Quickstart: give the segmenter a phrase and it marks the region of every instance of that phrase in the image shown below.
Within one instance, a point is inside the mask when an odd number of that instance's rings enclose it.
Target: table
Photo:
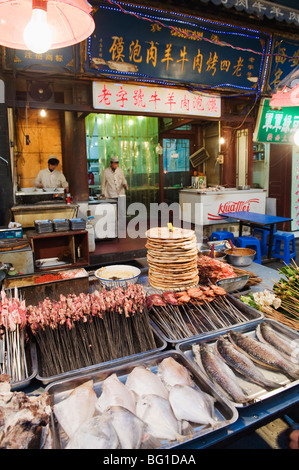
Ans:
[[[293,218],[288,218],[270,215],[257,213],[255,212],[240,211],[236,212],[224,213],[218,214],[225,217],[239,220],[239,236],[242,236],[242,230],[244,225],[249,226],[254,228],[259,227],[269,230],[269,240],[267,258],[270,259],[272,250],[274,226],[279,223],[291,221]]]

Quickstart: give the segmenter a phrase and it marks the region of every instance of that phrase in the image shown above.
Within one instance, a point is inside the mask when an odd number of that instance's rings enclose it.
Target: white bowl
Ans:
[[[136,267],[127,265],[111,265],[99,269],[95,271],[95,275],[101,284],[106,287],[113,288],[121,286],[121,287],[125,287],[129,284],[135,284],[137,281],[141,273],[140,269]]]

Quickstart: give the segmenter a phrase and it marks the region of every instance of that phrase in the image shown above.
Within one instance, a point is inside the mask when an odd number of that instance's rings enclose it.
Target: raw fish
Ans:
[[[126,386],[137,395],[142,395],[153,394],[158,395],[166,399],[168,398],[168,391],[159,376],[152,372],[148,369],[143,366],[136,366],[130,373],[127,377]]]
[[[235,331],[230,331],[229,333],[230,339],[234,345],[250,357],[255,362],[265,367],[279,371],[294,379],[299,379],[299,369],[292,364],[291,360],[286,360],[275,348],[268,344],[261,342],[254,338],[239,333]]]
[[[113,374],[103,381],[102,388],[102,392],[97,402],[97,409],[101,412],[103,412],[112,406],[121,406],[127,409],[133,413],[135,413],[136,409],[135,397],[132,391],[125,385],[119,380],[116,374]]]
[[[263,323],[259,324],[256,330],[256,334],[259,340],[272,346],[280,352],[290,357],[288,357],[293,363],[298,364],[299,360],[299,340],[284,339],[277,333],[274,330],[269,324],[263,322]]]
[[[277,388],[279,384],[267,379],[262,373],[256,366],[252,360],[247,356],[238,350],[226,339],[220,337],[216,343],[217,350],[221,356],[225,361],[228,365],[241,374],[250,381],[259,385],[262,387],[273,389]]]
[[[59,423],[70,439],[75,432],[83,423],[94,415],[96,409],[97,397],[93,387],[93,381],[89,380],[73,390],[67,398],[54,405],[54,412]]]
[[[169,396],[169,400],[175,416],[179,420],[185,420],[200,424],[207,424],[214,425],[218,422],[214,418],[214,405],[215,399],[210,395],[206,394],[206,393],[187,385],[176,385],[171,388]]]
[[[184,438],[181,434],[181,425],[174,415],[172,409],[168,400],[160,396],[149,394],[150,395],[139,396],[137,400],[136,412],[138,417],[147,424],[147,432],[151,435],[159,439],[176,440],[182,441]]]
[[[207,374],[213,382],[218,384],[229,396],[234,402],[241,403],[247,402],[249,398],[245,394],[238,383],[235,375],[230,368],[214,351],[208,344],[204,343],[200,345],[193,345],[192,348],[195,360],[198,364]]]
[[[158,372],[161,376],[163,382],[164,382],[168,389],[172,386],[177,385],[175,384],[194,386],[194,384],[191,378],[190,373],[187,368],[182,365],[177,361],[171,357],[167,357],[160,364],[158,368]]]
[[[138,417],[125,408],[118,406],[113,406],[109,409],[105,413],[109,418],[117,434],[121,449],[137,449],[141,446],[145,433],[145,423]]]
[[[119,447],[119,442],[117,434],[108,416],[104,415],[96,415],[83,423],[73,435],[65,449],[115,449]]]

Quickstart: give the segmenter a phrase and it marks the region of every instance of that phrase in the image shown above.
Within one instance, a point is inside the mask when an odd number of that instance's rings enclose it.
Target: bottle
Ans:
[[[94,218],[93,216],[88,216],[88,221],[86,225],[86,229],[88,233],[88,240],[89,248],[89,252],[94,252],[95,250],[95,233],[93,224]]]
[[[66,196],[66,203],[69,204],[71,203],[71,197],[70,193],[67,193]]]

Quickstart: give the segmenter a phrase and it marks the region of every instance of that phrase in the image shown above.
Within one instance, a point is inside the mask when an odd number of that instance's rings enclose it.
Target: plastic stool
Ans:
[[[236,242],[236,246],[241,247],[250,247],[253,249],[255,249],[256,253],[254,260],[255,261],[260,264],[261,264],[261,247],[260,240],[254,237],[248,236],[240,236],[242,237],[238,237]]]
[[[288,232],[276,231],[273,235],[273,243],[272,256],[278,258],[284,259],[285,263],[289,264],[292,258],[296,260],[296,256],[295,237],[293,233]]]
[[[234,244],[234,240],[235,241],[233,233],[228,231],[215,231],[211,233],[210,241],[217,240],[224,240],[231,239]]]
[[[268,249],[268,237],[270,233],[270,228],[265,227],[263,228],[259,227],[255,227],[252,232],[252,236],[256,237],[256,238],[260,239],[261,247],[261,252],[262,256],[267,255]],[[274,225],[273,228],[273,235],[276,231],[276,225]]]

